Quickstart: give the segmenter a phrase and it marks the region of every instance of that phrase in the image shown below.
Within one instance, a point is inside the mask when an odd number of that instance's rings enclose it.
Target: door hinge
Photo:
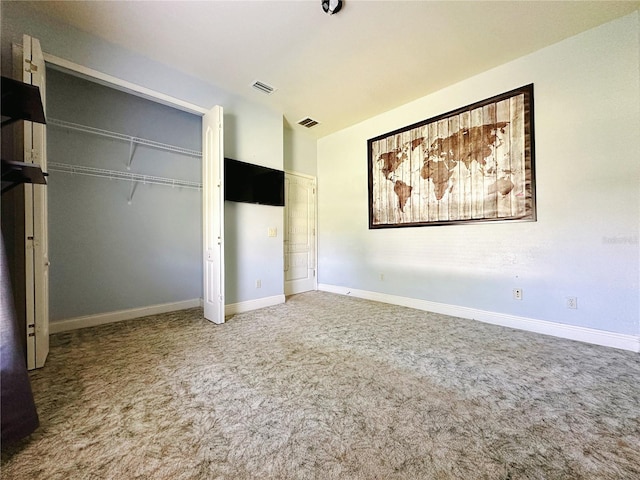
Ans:
[[[38,151],[34,149],[32,149],[29,153],[29,157],[30,163],[39,164],[40,164],[40,156]]]
[[[25,62],[28,66],[25,67],[25,71],[30,73],[34,73],[38,72],[38,66],[32,62],[33,61],[29,59],[25,59]]]

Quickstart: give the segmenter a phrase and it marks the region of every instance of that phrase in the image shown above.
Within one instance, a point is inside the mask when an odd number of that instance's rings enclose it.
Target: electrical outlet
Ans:
[[[380,280],[383,281],[384,281],[384,274],[382,273],[380,273]]]
[[[570,309],[577,309],[577,297],[566,297],[566,307]]]
[[[516,300],[522,300],[523,296],[523,290],[520,288],[517,288],[513,289],[513,298]]]
[[[256,288],[261,288],[261,280],[257,279],[259,280],[256,280]]]

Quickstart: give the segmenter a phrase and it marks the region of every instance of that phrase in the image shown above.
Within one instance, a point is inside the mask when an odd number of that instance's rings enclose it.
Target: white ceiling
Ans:
[[[33,8],[62,21],[244,97],[266,104],[283,113],[288,123],[296,127],[299,120],[309,115],[321,123],[306,132],[318,138],[336,131],[494,67],[631,12],[640,7],[640,1],[379,1],[345,0],[341,11],[333,17],[322,12],[321,0],[259,1],[128,1],[34,2]],[[271,96],[260,93],[250,86],[256,79],[278,88]]]

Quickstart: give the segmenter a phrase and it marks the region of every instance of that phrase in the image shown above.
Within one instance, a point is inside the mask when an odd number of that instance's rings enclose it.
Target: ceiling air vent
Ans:
[[[307,128],[310,128],[318,124],[319,124],[319,122],[311,118],[307,117],[298,122],[298,124],[303,126]]]
[[[272,94],[276,89],[273,87],[263,82],[257,80],[253,82],[252,87],[264,93],[268,94]]]

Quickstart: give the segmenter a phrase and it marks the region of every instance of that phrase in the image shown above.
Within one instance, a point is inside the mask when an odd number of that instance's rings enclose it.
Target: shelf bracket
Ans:
[[[133,197],[135,193],[137,186],[139,182],[137,181],[133,181],[131,187],[127,203],[130,205],[132,204]]]
[[[131,170],[131,167],[137,144],[134,140],[134,138],[130,138],[130,144],[129,157],[127,165],[127,170]]]

